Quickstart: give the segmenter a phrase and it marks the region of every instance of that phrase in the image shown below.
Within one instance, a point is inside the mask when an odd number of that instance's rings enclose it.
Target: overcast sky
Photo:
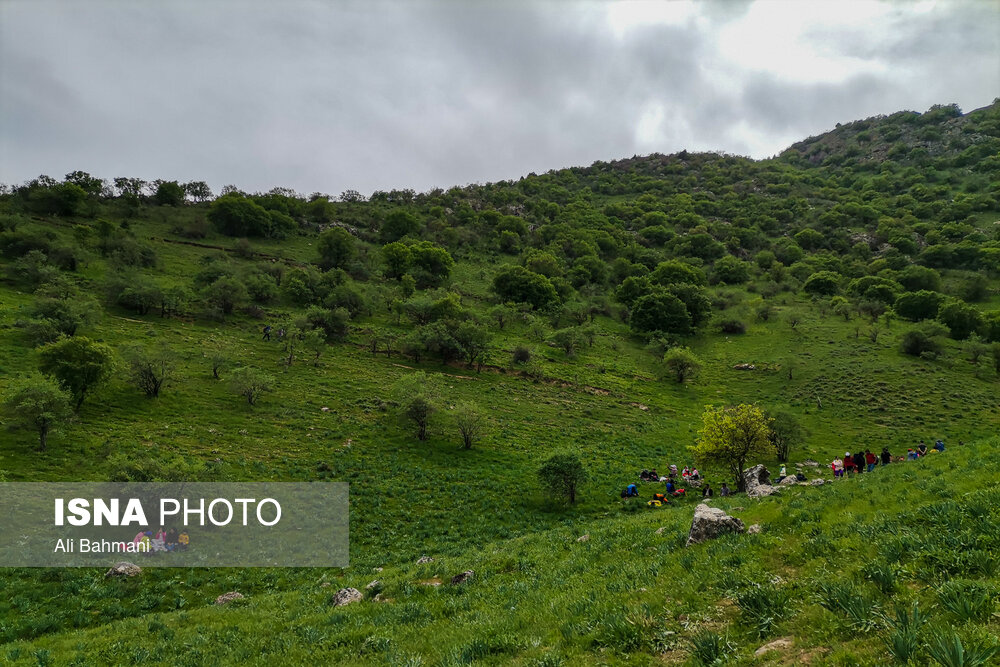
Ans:
[[[0,183],[18,183],[43,173],[59,178],[77,168],[105,178],[120,176],[206,181],[216,190],[229,183],[251,191],[283,186],[302,192],[444,187],[490,181],[651,152],[718,150],[757,157],[774,155],[793,142],[857,118],[955,101],[967,112],[1000,97],[1000,1],[870,3],[833,0],[732,2],[416,2],[240,2],[223,0],[188,2],[0,0]]]

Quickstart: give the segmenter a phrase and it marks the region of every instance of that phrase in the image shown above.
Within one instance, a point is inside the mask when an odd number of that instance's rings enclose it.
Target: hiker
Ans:
[[[859,450],[853,454],[853,460],[855,464],[856,473],[861,474],[865,472],[865,463],[866,465],[865,457],[863,452]]]
[[[891,455],[887,447],[883,447],[881,454],[881,463],[883,466],[891,463]]]
[[[271,340],[271,333],[272,329],[271,325],[265,325],[263,328],[263,336],[262,340],[269,341]]]
[[[722,483],[720,490],[720,496],[723,497],[728,497],[730,494],[730,490],[727,485],[726,483]]]
[[[943,441],[939,439],[935,442],[934,449],[935,450],[939,452],[944,452],[945,448]]]
[[[624,489],[622,497],[638,497],[639,493],[635,484],[630,484]]]
[[[650,480],[648,481],[654,481],[654,482],[659,480],[659,476],[655,468],[649,471]]]
[[[672,479],[668,479],[666,483],[665,488],[667,494],[673,494],[676,489]]]
[[[711,498],[713,495],[713,491],[708,483],[706,483],[702,491],[702,498]]]
[[[855,470],[855,463],[852,456],[850,452],[846,452],[842,462],[843,463],[843,467],[848,477]]]
[[[178,538],[178,542],[182,551],[187,551],[189,544],[189,536],[186,531],[182,531]]]
[[[701,477],[699,472],[696,468],[692,468],[690,472],[689,479],[694,480],[699,480]]]
[[[919,456],[923,456],[927,454],[928,450],[927,445],[921,440],[917,449]]]
[[[841,478],[843,479],[845,462],[839,458],[835,458],[831,463],[831,467],[833,471],[835,480]]]
[[[284,338],[286,334],[286,330],[284,328],[280,328],[277,333],[277,340],[280,341]]]
[[[686,466],[685,466],[681,474],[682,478],[686,481],[690,476],[690,469]]]
[[[907,453],[906,460],[916,460],[919,456],[917,452],[913,449],[912,448],[908,448]]]
[[[787,476],[787,472],[786,465],[782,464],[780,468],[779,475],[777,479],[779,483]]]
[[[677,476],[678,472],[677,466],[673,464],[669,466],[669,477],[674,478]]]
[[[865,460],[868,472],[873,471],[878,461],[878,457],[869,450],[865,450]]]
[[[178,534],[176,528],[171,528],[167,533],[166,539],[166,543],[167,551],[171,552],[177,550],[178,546]]]

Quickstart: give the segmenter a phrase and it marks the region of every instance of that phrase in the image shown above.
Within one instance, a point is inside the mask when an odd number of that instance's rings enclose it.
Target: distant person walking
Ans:
[[[263,329],[263,336],[262,340],[269,341],[271,340],[271,335],[272,327],[269,325],[265,325]]]
[[[843,465],[846,475],[848,476],[856,470],[854,460],[850,452],[846,452],[843,461]]]
[[[881,463],[883,466],[891,464],[891,455],[887,447],[883,447],[881,454]]]
[[[865,460],[867,467],[867,471],[869,472],[873,471],[878,461],[878,457],[869,450],[865,450]]]
[[[831,467],[833,471],[835,480],[843,478],[845,467],[844,469],[845,463],[843,459],[836,458],[831,462]]]

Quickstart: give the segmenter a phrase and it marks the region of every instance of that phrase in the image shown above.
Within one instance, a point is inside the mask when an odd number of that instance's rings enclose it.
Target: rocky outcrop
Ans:
[[[231,602],[244,599],[245,596],[240,593],[235,591],[231,591],[221,595],[216,598],[214,604],[219,605],[224,605]]]
[[[342,606],[361,601],[363,598],[362,594],[356,589],[352,588],[345,588],[338,591],[334,596],[331,602],[333,606]]]
[[[759,498],[771,495],[777,492],[776,488],[770,484],[770,474],[768,470],[764,465],[759,464],[743,471],[747,496],[751,498]]]
[[[779,482],[779,486],[788,486],[796,484],[798,481],[796,475],[790,475],[785,477]]]
[[[474,571],[469,570],[453,576],[450,583],[453,585],[457,585],[465,583],[471,581],[474,577]]]
[[[747,534],[759,534],[762,528],[760,524],[753,524],[747,528]]]
[[[817,478],[810,481],[808,484],[812,486],[818,486],[822,485],[826,483],[826,480],[825,480],[821,478]]]
[[[416,564],[423,564],[432,563],[434,562],[434,558],[426,556],[421,556],[416,562]]]
[[[585,534],[577,538],[577,542],[585,542],[589,541],[590,537],[589,534]]]
[[[713,508],[705,504],[700,504],[696,507],[688,539],[687,545],[697,544],[730,533],[744,533],[745,529],[742,521],[727,514],[719,508]]]
[[[117,577],[122,578],[127,578],[140,575],[142,571],[140,567],[130,562],[121,561],[114,564],[105,574],[105,578]]]

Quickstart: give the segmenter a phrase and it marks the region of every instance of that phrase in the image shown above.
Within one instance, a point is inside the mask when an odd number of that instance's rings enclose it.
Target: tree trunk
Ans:
[[[47,443],[47,437],[49,429],[48,423],[46,422],[39,426],[39,451],[46,451]]]

